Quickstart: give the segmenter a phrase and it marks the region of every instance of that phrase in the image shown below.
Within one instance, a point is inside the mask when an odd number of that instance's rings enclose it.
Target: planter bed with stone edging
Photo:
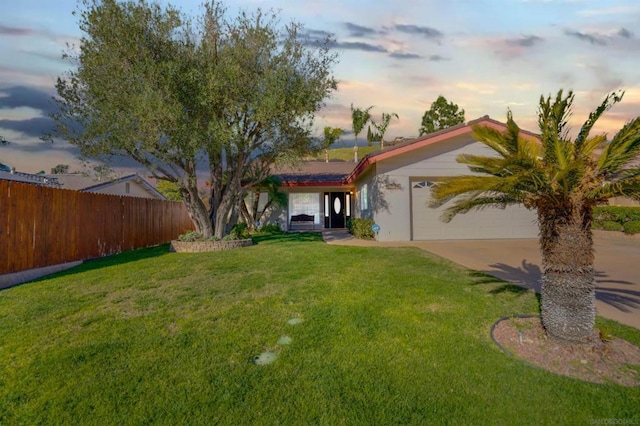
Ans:
[[[243,239],[241,240],[217,241],[205,241],[187,242],[175,240],[171,241],[170,251],[180,253],[189,253],[208,252],[230,250],[242,247],[252,246],[254,242],[250,239]]]

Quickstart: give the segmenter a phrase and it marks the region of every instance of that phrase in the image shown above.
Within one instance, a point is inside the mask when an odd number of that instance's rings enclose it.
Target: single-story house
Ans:
[[[380,228],[377,237],[380,241],[391,241],[508,238],[536,238],[538,233],[535,213],[520,206],[510,206],[503,209],[494,207],[458,215],[449,223],[442,222],[441,216],[447,205],[437,208],[429,207],[432,184],[442,177],[471,173],[466,166],[455,161],[459,154],[493,155],[493,151],[472,137],[472,126],[483,125],[506,131],[506,124],[484,117],[392,146],[368,155],[356,164],[352,162],[308,162],[300,169],[275,169],[274,174],[280,177],[282,189],[288,193],[288,207],[272,212],[269,221],[278,223],[286,229],[295,229],[296,222],[291,220],[302,215],[313,216],[312,229],[344,228],[348,218],[371,218]],[[522,131],[531,138],[537,135]]]
[[[56,179],[62,189],[66,189],[96,193],[115,195],[166,200],[166,197],[144,179],[137,174],[131,174],[112,180],[101,181],[87,175],[77,173],[75,174],[57,174],[48,176]]]

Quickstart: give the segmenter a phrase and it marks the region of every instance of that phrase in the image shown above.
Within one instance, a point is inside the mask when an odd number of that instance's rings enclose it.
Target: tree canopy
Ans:
[[[352,127],[355,139],[354,146],[354,161],[357,162],[358,161],[357,150],[358,148],[357,141],[359,133],[363,130],[367,123],[369,123],[371,119],[370,111],[374,106],[370,106],[366,108],[355,107],[351,103]]]
[[[330,40],[319,46],[311,46],[300,36],[300,25],[293,22],[280,27],[277,14],[258,10],[253,13],[242,12],[233,19],[219,3],[206,3],[196,20],[172,7],[145,1],[85,0],[79,13],[79,26],[83,33],[78,52],[71,50],[64,55],[78,68],[57,79],[59,112],[52,116],[57,122],[56,136],[66,138],[87,157],[103,159],[112,155],[122,155],[133,159],[147,168],[153,177],[175,183],[197,230],[205,236],[224,236],[233,221],[244,194],[267,177],[274,162],[295,159],[315,148],[311,133],[314,115],[337,85],[331,69],[337,57],[329,51]],[[207,175],[211,185],[206,204],[199,194],[198,171]]]
[[[541,97],[538,112],[539,138],[521,132],[509,111],[505,132],[491,127],[474,127],[474,138],[494,151],[495,156],[483,156],[464,154],[458,157],[458,162],[467,165],[474,174],[446,178],[434,185],[433,194],[437,205],[453,199],[447,211],[446,220],[458,214],[495,205],[503,207],[512,204],[521,204],[536,211],[539,223],[543,273],[541,306],[542,320],[548,334],[557,338],[574,341],[582,341],[592,336],[595,317],[595,278],[593,266],[594,257],[591,225],[594,206],[606,204],[609,198],[623,196],[640,200],[640,169],[636,161],[640,153],[640,117],[633,119],[621,128],[610,141],[604,134],[591,136],[590,132],[600,116],[623,98],[623,93],[611,93],[589,116],[573,140],[569,137],[568,120],[572,116],[573,92],[564,93],[561,89],[555,97]]]
[[[448,101],[444,96],[440,95],[435,102],[432,103],[430,109],[425,112],[422,118],[420,130],[420,136],[440,130],[459,124],[464,123],[465,119],[465,113],[464,109],[459,109],[458,105]]]
[[[70,166],[65,164],[59,164],[57,165],[51,169],[51,174],[65,174],[69,172],[69,170]]]

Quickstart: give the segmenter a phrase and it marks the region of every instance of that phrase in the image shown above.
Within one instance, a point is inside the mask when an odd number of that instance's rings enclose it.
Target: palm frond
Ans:
[[[509,205],[518,204],[522,202],[522,200],[518,198],[509,196],[505,194],[492,195],[481,195],[472,195],[459,200],[453,205],[445,210],[441,218],[445,222],[449,222],[458,214],[463,214],[470,211],[479,210],[490,207],[495,207],[504,208]]]
[[[640,200],[640,172],[635,175],[636,176],[612,182],[608,182],[603,185],[596,188],[585,195],[587,199],[598,201],[604,201],[614,197],[625,197],[632,198],[636,200]]]
[[[569,91],[567,95],[563,98],[563,92],[561,89],[557,94],[555,100],[551,101],[551,95],[546,98],[541,95],[538,111],[538,122],[541,133],[541,138],[545,163],[552,165],[556,165],[566,157],[567,151],[561,147],[567,142],[568,136],[568,131],[567,126],[572,114],[572,105],[574,98],[573,92]]]
[[[612,107],[617,103],[621,101],[624,95],[624,91],[618,91],[610,94],[604,99],[600,106],[590,113],[588,118],[583,125],[578,135],[575,140],[575,155],[584,155],[582,151],[584,144],[587,139],[592,128],[601,115]]]
[[[492,149],[502,157],[504,157],[509,154],[508,144],[505,141],[504,134],[498,130],[487,126],[476,126],[478,125],[472,127],[474,139],[482,143]]]
[[[601,173],[608,175],[617,173],[630,163],[631,161],[640,157],[640,116],[626,123],[623,127],[614,137],[610,143],[606,145],[602,153],[599,158],[598,167]]]

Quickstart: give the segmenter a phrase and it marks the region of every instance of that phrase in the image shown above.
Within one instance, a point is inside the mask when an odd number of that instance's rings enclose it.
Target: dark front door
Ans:
[[[330,198],[330,228],[345,228],[345,192],[332,192]]]

